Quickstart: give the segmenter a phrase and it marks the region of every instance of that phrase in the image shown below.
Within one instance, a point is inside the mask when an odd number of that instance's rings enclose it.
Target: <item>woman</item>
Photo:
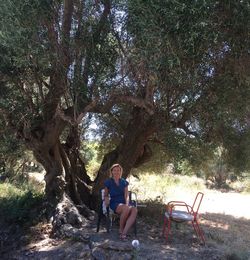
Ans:
[[[135,221],[137,214],[137,208],[129,205],[128,187],[128,183],[125,179],[121,178],[123,169],[119,164],[113,164],[110,169],[110,178],[104,182],[105,188],[105,203],[107,207],[110,203],[110,208],[116,213],[120,215],[120,225],[119,232],[121,240],[126,240],[127,234],[128,231]],[[110,196],[110,202],[109,199],[109,194]]]

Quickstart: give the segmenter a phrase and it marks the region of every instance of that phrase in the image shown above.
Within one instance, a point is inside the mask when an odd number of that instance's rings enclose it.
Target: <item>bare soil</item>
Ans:
[[[129,235],[128,241],[120,241],[118,234],[118,226],[114,225],[111,232],[107,233],[103,222],[100,232],[96,233],[96,221],[88,222],[90,223],[81,230],[85,235],[90,237],[90,242],[87,243],[76,239],[62,239],[50,237],[51,225],[47,223],[42,223],[30,228],[21,227],[17,225],[8,226],[3,223],[0,224],[0,233],[1,239],[0,250],[0,259],[81,259],[193,259],[250,259],[250,225],[249,206],[247,211],[246,209],[249,204],[250,196],[233,193],[213,192],[206,194],[207,198],[202,206],[201,225],[205,233],[206,240],[206,244],[202,245],[195,235],[191,225],[183,224],[173,225],[172,232],[168,242],[162,235],[162,205],[156,203],[148,204],[146,208],[139,208],[139,212],[137,224],[137,236],[131,231]],[[132,251],[131,241],[137,238],[140,243],[140,247],[138,251]],[[94,248],[104,248],[105,245],[110,248],[110,255],[103,254],[97,250],[93,253]],[[85,253],[90,250],[89,254]]]

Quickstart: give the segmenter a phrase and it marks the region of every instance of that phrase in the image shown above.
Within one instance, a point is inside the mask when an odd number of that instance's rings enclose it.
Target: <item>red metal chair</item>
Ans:
[[[181,222],[192,222],[192,225],[198,238],[205,244],[205,240],[203,231],[202,230],[199,225],[198,220],[199,216],[198,212],[204,195],[202,192],[198,192],[195,198],[194,202],[192,206],[188,205],[186,202],[182,201],[170,201],[166,206],[166,210],[164,214],[163,235],[165,235],[167,241],[169,236],[171,227],[171,223],[172,221],[180,223]],[[167,225],[167,229],[166,231],[166,227]]]

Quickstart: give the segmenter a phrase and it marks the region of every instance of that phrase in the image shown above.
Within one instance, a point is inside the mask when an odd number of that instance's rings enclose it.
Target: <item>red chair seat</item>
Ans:
[[[166,211],[165,214],[166,218],[170,218],[171,216],[172,220],[179,222],[186,221],[192,221],[194,220],[194,216],[184,211],[178,210],[173,210],[171,215],[169,214],[171,213]]]

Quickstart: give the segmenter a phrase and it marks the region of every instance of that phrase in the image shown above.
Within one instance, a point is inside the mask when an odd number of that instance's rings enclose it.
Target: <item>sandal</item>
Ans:
[[[128,239],[127,240],[127,235],[125,234],[120,234],[120,239],[123,241],[127,241]]]

